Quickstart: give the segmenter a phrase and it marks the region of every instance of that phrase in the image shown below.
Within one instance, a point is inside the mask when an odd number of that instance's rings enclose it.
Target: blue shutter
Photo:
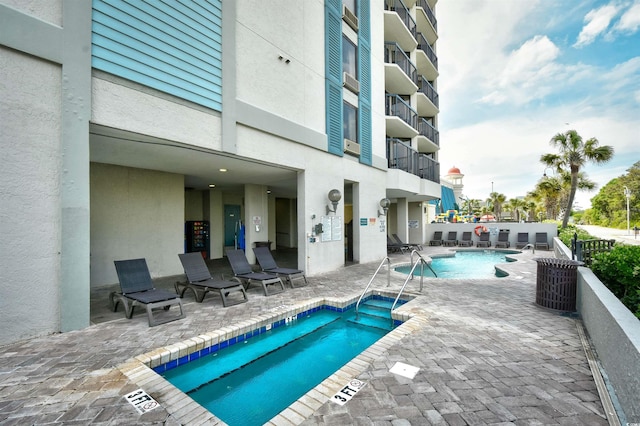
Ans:
[[[360,159],[360,163],[372,165],[372,124],[371,101],[371,65],[370,42],[370,7],[369,0],[359,0],[359,7],[358,57],[359,63],[358,69],[359,73],[358,79],[360,84],[359,103],[359,141],[361,150]]]
[[[328,141],[328,152],[341,156],[344,156],[343,149],[342,104],[343,100],[342,93],[342,36],[341,13],[341,0],[325,0],[325,56],[326,102],[326,129]]]
[[[118,0],[93,0],[92,29],[92,67],[216,110],[222,111],[221,0],[184,0],[180,2],[150,2]]]

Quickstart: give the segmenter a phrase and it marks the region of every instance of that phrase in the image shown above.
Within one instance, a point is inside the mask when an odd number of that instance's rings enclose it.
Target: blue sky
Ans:
[[[440,162],[442,175],[455,164],[465,176],[463,195],[485,200],[492,189],[511,198],[524,195],[535,187],[545,170],[539,159],[542,154],[556,152],[548,141],[557,133],[575,129],[585,140],[594,136],[603,145],[614,146],[615,152],[613,160],[603,165],[588,164],[583,170],[599,186],[594,192],[577,192],[576,205],[586,209],[598,189],[640,160],[640,0],[440,0],[436,6],[439,36],[437,43],[439,66],[438,90],[440,97]]]

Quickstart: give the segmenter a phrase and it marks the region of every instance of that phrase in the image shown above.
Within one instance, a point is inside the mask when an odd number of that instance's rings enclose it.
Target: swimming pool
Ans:
[[[471,278],[491,278],[508,276],[508,273],[496,266],[497,264],[517,261],[507,256],[510,254],[516,254],[520,252],[509,250],[473,250],[467,251],[461,250],[449,255],[437,255],[431,256],[432,260],[430,264],[431,268],[435,271],[437,278],[460,279]],[[395,267],[395,271],[406,274],[411,271],[411,264]],[[429,268],[425,267],[423,271],[423,277],[434,277],[433,273]],[[415,269],[415,275],[420,275],[420,265]]]
[[[176,368],[177,364],[164,364],[153,369],[162,373],[167,380],[224,421],[231,425],[263,424],[393,329],[389,308],[394,299],[374,296],[369,298],[360,310],[360,321],[356,322],[352,303],[347,310],[324,306],[273,323],[271,327],[264,327],[231,342],[223,342],[211,348],[210,353]]]

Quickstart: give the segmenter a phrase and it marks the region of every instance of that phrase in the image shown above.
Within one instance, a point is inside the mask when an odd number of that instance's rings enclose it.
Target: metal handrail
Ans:
[[[388,263],[387,270],[387,277],[388,287],[390,284],[390,278],[391,262],[389,257],[385,257],[380,264],[371,278],[369,282],[360,296],[356,304],[355,310],[356,312],[356,322],[359,318],[359,306],[364,296],[367,292],[373,281],[386,261]]]
[[[413,265],[405,281],[393,303],[390,311],[393,312],[397,303],[407,284],[409,280],[413,278],[413,274],[419,262],[421,265],[421,269],[420,292],[422,292],[424,275],[423,272],[425,264],[434,274],[437,278],[437,276],[435,272],[424,258],[420,254],[416,249],[411,252],[411,264]],[[419,257],[414,264],[413,262],[413,258],[414,253]],[[391,320],[393,323],[393,316]]]

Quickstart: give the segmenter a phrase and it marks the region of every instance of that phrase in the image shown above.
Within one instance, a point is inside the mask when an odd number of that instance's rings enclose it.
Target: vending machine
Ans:
[[[209,221],[187,221],[185,225],[185,253],[194,252],[201,252],[204,258],[207,259],[210,248],[209,229]]]

